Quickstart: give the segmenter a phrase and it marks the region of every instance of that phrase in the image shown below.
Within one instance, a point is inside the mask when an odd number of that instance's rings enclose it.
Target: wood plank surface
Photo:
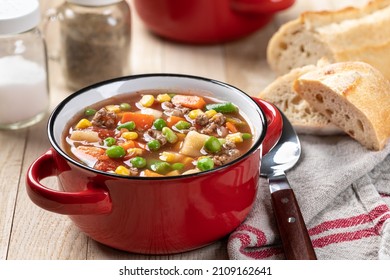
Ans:
[[[0,141],[3,145],[0,154],[0,260],[13,260],[34,259],[38,260],[63,259],[81,260],[90,259],[227,259],[227,238],[200,249],[180,254],[158,256],[133,254],[116,250],[95,242],[78,230],[67,217],[43,210],[32,203],[25,190],[25,175],[30,164],[50,147],[46,131],[47,118],[37,125],[18,131],[0,131]],[[131,74],[153,73],[164,72],[198,75],[227,82],[241,89],[251,95],[256,95],[275,78],[266,61],[266,52],[267,42],[280,25],[296,17],[305,10],[335,9],[351,5],[362,5],[368,0],[326,0],[322,1],[298,0],[293,7],[279,14],[263,29],[243,39],[219,45],[203,46],[187,45],[168,41],[149,32],[132,9],[132,25]],[[71,92],[65,88],[58,62],[51,60],[49,64],[50,78],[51,110]],[[63,1],[40,0],[43,13]],[[55,177],[44,181],[48,187],[56,189],[57,185]],[[49,44],[57,38],[46,38]]]

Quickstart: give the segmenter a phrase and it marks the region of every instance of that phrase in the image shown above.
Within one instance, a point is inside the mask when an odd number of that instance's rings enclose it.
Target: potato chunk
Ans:
[[[208,135],[198,133],[198,132],[194,131],[190,131],[185,138],[184,142],[180,150],[180,153],[189,156],[193,157],[197,157],[202,155],[201,151],[203,147],[205,142],[209,137]]]
[[[71,140],[78,141],[84,141],[92,143],[93,142],[98,142],[100,139],[98,133],[94,131],[88,130],[76,130],[74,131],[73,131],[70,137]]]

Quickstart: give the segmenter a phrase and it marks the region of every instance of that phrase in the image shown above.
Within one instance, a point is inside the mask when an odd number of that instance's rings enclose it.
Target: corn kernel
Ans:
[[[240,132],[236,132],[238,133],[229,134],[226,136],[226,140],[228,140],[235,143],[239,143],[243,142],[242,134]]]
[[[92,123],[87,119],[84,118],[80,120],[75,127],[77,129],[84,129],[88,127],[92,126]]]
[[[157,96],[157,101],[161,103],[166,102],[167,102],[171,101],[171,97],[167,94],[160,94],[158,95]]]
[[[197,109],[193,110],[188,113],[188,117],[192,119],[196,119],[197,116],[203,113],[204,112],[200,109]]]
[[[131,148],[127,150],[127,152],[130,157],[137,156],[141,156],[143,152],[143,149],[139,148]]]
[[[138,133],[136,132],[130,132],[126,131],[128,132],[123,132],[121,135],[124,139],[129,140],[134,140],[138,138]]]
[[[106,108],[105,109],[112,112],[117,113],[121,112],[121,110],[119,106],[117,105],[108,105],[104,107]]]
[[[154,101],[154,96],[152,95],[143,95],[139,103],[143,106],[146,107],[151,107],[153,105]]]
[[[171,163],[177,161],[176,156],[174,153],[168,152],[162,152],[159,158],[163,161],[167,161],[165,162]]]
[[[210,118],[217,114],[217,111],[216,111],[212,109],[213,110],[209,110],[205,112],[206,116],[209,118]]]
[[[130,170],[127,168],[121,165],[119,166],[115,169],[115,173],[119,175],[123,175],[126,176],[130,175]]]

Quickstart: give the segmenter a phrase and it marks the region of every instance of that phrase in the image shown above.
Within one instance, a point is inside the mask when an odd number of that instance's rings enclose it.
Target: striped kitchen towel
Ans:
[[[301,140],[303,153],[300,161],[294,169],[287,172],[287,176],[294,191],[302,212],[318,259],[327,260],[337,260],[344,259],[355,260],[390,259],[390,142],[383,151],[376,152],[368,150],[355,141],[346,136],[321,137],[302,135]],[[273,214],[268,186],[265,179],[261,178],[257,199],[250,214],[244,223],[231,234],[228,241],[228,251],[230,259],[285,259]]]

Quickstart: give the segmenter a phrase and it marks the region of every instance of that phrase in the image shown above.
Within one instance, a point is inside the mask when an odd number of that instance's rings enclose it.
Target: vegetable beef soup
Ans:
[[[135,94],[118,96],[88,107],[70,123],[64,136],[64,144],[66,152],[76,160],[94,169],[125,176],[157,177],[162,176],[173,176],[210,170],[234,160],[247,152],[252,145],[252,135],[250,127],[234,104],[222,101],[190,94],[143,91]]]

